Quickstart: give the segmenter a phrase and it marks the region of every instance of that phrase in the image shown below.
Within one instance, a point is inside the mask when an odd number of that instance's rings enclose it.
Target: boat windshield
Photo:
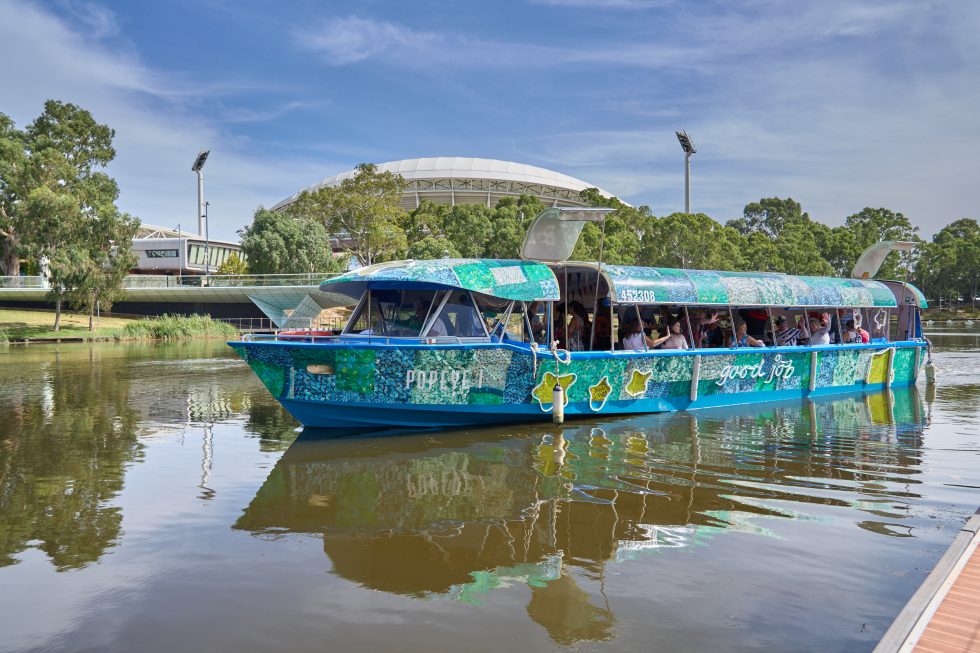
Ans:
[[[474,302],[473,294],[464,290],[373,290],[365,293],[344,330],[344,334],[412,338],[488,338],[484,317]]]

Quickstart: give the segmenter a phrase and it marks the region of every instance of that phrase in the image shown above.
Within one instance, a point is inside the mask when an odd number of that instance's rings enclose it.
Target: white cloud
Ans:
[[[421,51],[436,45],[440,38],[435,33],[417,32],[405,27],[386,22],[352,16],[344,18],[331,18],[312,28],[302,28],[295,31],[294,36],[300,46],[322,55],[327,63],[334,65],[342,65],[356,62],[385,53],[397,55],[399,51],[410,50]]]
[[[350,162],[332,164],[322,153],[308,159],[280,158],[273,152],[252,152],[254,145],[224,128],[225,123],[271,119],[307,105],[289,101],[263,111],[230,107],[217,112],[218,123],[194,110],[207,99],[210,104],[249,85],[243,83],[179,78],[147,67],[125,47],[111,48],[94,40],[60,18],[29,4],[0,2],[0,39],[6,51],[24,53],[14,65],[0,65],[0,88],[17,90],[4,96],[1,110],[11,116],[19,126],[25,126],[41,112],[45,100],[52,98],[77,104],[91,112],[96,120],[115,128],[117,157],[107,170],[121,186],[120,208],[151,224],[196,228],[196,180],[189,167],[202,145],[213,149],[205,171],[211,237],[236,240],[236,230],[248,223],[256,206],[269,206],[295,192],[298,187],[322,178],[325,170],[347,168]]]

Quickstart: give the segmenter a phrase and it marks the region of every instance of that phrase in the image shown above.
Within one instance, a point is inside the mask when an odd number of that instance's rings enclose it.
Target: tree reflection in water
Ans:
[[[713,412],[646,416],[594,424],[572,422],[565,428],[529,426],[478,432],[328,440],[308,431],[290,446],[234,527],[266,538],[291,533],[319,533],[335,574],[368,588],[410,596],[478,602],[496,588],[522,583],[532,589],[526,613],[561,644],[612,638],[616,620],[604,596],[604,580],[608,564],[672,547],[692,546],[731,529],[767,535],[760,517],[797,518],[807,515],[807,504],[844,505],[868,513],[861,527],[883,535],[898,535],[920,462],[924,410],[916,388],[867,396],[781,406],[761,413],[759,406]]]
[[[119,344],[22,349],[0,365],[0,519],[0,567],[17,563],[17,554],[32,546],[44,552],[59,571],[81,568],[96,561],[119,541],[122,532],[123,512],[112,503],[122,489],[127,468],[143,458],[143,439],[174,431],[202,436],[202,498],[214,495],[207,485],[211,453],[211,425],[225,420],[246,418],[245,428],[259,435],[260,448],[271,450],[284,449],[295,436],[295,424],[275,402],[263,394],[254,399],[250,371],[232,356],[223,343],[196,342],[154,346]]]

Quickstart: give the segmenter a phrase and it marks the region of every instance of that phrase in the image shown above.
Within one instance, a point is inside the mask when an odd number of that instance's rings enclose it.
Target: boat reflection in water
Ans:
[[[915,484],[925,414],[918,391],[913,387],[869,396],[778,406],[760,414],[758,406],[721,413],[660,414],[564,428],[528,426],[491,431],[323,441],[307,430],[286,452],[235,526],[259,536],[304,533],[320,534],[334,573],[367,588],[416,597],[443,598],[478,603],[496,588],[524,583],[532,591],[526,613],[559,643],[612,638],[615,619],[603,592],[608,565],[678,547],[703,545],[720,533],[735,530],[769,536],[764,517],[799,518],[808,514],[808,503],[860,510],[862,528],[888,536],[905,536],[901,523]]]

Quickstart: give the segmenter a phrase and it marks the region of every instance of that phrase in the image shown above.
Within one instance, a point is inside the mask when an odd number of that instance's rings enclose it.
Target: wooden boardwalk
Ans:
[[[980,510],[964,526],[947,551],[899,615],[876,648],[874,653],[941,653],[980,652],[980,555],[977,551],[980,538]]]

